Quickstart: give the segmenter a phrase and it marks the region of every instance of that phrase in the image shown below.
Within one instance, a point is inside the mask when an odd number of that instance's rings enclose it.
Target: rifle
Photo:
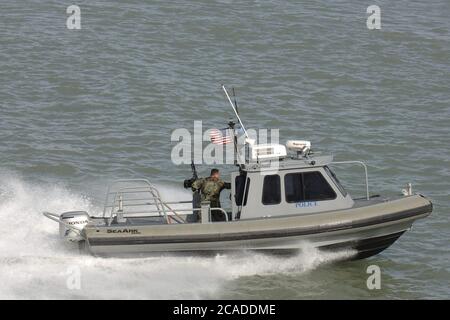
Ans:
[[[194,162],[192,161],[191,163],[192,177],[193,178],[184,180],[184,188],[191,188],[194,181],[196,181],[198,178],[198,176]]]
[[[198,179],[198,176],[195,165],[193,161],[191,161],[191,168],[193,176],[191,177],[195,180],[194,181]]]

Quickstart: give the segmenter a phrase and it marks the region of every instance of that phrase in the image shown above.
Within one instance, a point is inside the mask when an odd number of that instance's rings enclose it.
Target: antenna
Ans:
[[[237,113],[239,113],[237,102],[236,98],[235,89],[236,88],[232,87],[233,100]]]
[[[227,91],[227,90],[223,84],[222,87],[222,88],[224,91],[230,104],[231,104],[232,108],[235,113],[240,124],[243,130],[246,137],[247,138],[249,138],[248,134],[245,128],[245,127],[242,122],[237,111],[237,105],[235,106],[232,101]]]

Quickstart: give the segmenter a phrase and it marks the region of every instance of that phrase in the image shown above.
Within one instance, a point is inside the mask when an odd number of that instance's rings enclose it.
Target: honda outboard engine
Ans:
[[[66,212],[60,215],[60,222],[59,227],[60,237],[72,242],[77,242],[85,239],[81,236],[81,232],[85,226],[89,223],[89,216],[87,212],[83,211],[72,211],[70,212]],[[67,227],[70,226],[71,228]]]

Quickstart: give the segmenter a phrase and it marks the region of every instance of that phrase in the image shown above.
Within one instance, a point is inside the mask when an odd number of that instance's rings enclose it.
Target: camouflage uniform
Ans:
[[[193,182],[192,187],[192,191],[196,192],[197,191],[201,191],[201,201],[210,201],[210,208],[221,207],[220,200],[220,192],[224,189],[231,189],[231,184],[225,182],[220,179],[215,180],[210,177],[199,179]],[[217,210],[211,210],[211,216],[213,221],[217,221],[224,220],[223,213]]]

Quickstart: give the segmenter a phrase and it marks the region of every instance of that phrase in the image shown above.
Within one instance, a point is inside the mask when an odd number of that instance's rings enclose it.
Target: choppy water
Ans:
[[[82,30],[67,30],[65,9],[72,1],[4,1],[0,5],[0,213],[0,298],[408,298],[450,298],[449,238],[450,106],[450,2],[446,0],[426,1],[259,1],[76,1],[81,8]],[[97,213],[107,183],[115,178],[146,177],[161,186],[166,197],[189,198],[189,194],[181,188],[181,180],[190,175],[189,166],[174,167],[170,160],[170,134],[175,128],[184,127],[192,130],[194,120],[203,119],[205,127],[222,126],[232,114],[219,88],[221,83],[236,86],[241,114],[248,127],[280,128],[281,139],[304,138],[312,140],[317,149],[333,152],[338,160],[365,160],[369,166],[372,193],[397,194],[406,182],[413,182],[414,189],[433,199],[435,209],[431,218],[420,221],[393,246],[378,256],[362,261],[330,264],[336,257],[308,249],[300,256],[284,259],[251,254],[210,257],[164,257],[126,260],[80,257],[75,250],[59,244],[56,225],[40,216],[40,212],[85,209]],[[380,265],[382,272],[382,290],[369,291],[366,287],[366,267],[372,264]],[[378,3],[382,14],[382,30],[370,31],[366,28],[366,7]],[[361,194],[361,173],[357,170],[338,170],[354,194]],[[69,290],[66,285],[68,267],[79,267],[82,277],[81,290]],[[205,166],[199,169],[203,175],[209,169]]]

